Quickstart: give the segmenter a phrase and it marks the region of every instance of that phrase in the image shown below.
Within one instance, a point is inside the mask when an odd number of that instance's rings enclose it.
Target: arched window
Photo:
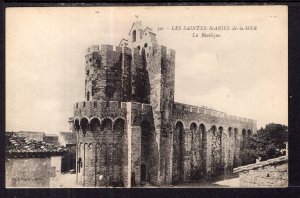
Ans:
[[[202,141],[204,138],[205,132],[206,128],[205,130],[205,125],[204,124],[200,124],[199,128],[200,130],[200,137]]]
[[[231,137],[232,133],[232,127],[229,127],[228,130],[228,136]]]
[[[221,125],[218,129],[218,134],[219,138],[222,138],[223,132],[223,127]]]
[[[197,129],[197,125],[194,123],[193,122],[190,126],[190,128],[192,140],[192,142],[194,137],[195,137]]]
[[[237,138],[238,136],[238,129],[236,127],[234,130],[234,138]]]
[[[247,135],[249,137],[253,136],[252,135],[252,131],[249,129],[248,128]]]
[[[242,131],[242,137],[245,138],[246,138],[246,130],[244,128]]]
[[[212,135],[215,136],[216,130],[216,126],[214,124],[211,128]]]
[[[136,30],[133,30],[132,35],[132,42],[135,42],[136,40]]]
[[[89,99],[90,95],[89,90],[87,93],[87,101],[89,101],[90,97]]]

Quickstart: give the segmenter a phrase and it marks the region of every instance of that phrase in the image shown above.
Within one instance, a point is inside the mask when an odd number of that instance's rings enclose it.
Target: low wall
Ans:
[[[52,180],[58,180],[54,178],[61,176],[60,175],[60,163],[61,157],[58,156],[54,157],[32,158],[11,158],[7,159],[5,163],[6,169],[6,187],[35,187],[33,188],[40,187],[52,187],[51,184],[53,183]]]
[[[253,164],[246,166],[242,167],[238,167],[234,172],[239,172],[239,175],[240,187],[287,187],[288,185],[288,166],[287,157],[284,156],[279,158],[273,159],[255,164]]]

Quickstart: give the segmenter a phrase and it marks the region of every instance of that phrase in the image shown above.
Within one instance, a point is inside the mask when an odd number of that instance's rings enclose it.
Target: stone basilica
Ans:
[[[148,27],[143,27],[139,20],[132,24],[127,39],[122,39],[119,45],[114,48],[110,45],[94,45],[88,48],[85,57],[85,101],[76,103],[74,107],[74,115],[70,120],[73,132],[77,135],[76,170],[76,183],[86,187],[95,187],[118,186],[129,187],[140,186],[146,183],[157,185],[167,185],[185,181],[197,180],[201,178],[208,178],[229,172],[235,167],[246,163],[241,154],[243,147],[243,141],[256,132],[256,121],[231,115],[204,106],[200,107],[174,102],[175,51],[157,43],[156,34]]]

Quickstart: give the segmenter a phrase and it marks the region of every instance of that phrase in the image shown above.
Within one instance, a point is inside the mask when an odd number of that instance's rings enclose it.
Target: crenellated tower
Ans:
[[[155,139],[159,152],[156,154],[158,159],[158,174],[157,183],[166,182],[171,180],[170,176],[166,176],[166,170],[165,166],[168,166],[171,160],[169,156],[168,157],[164,154],[169,152],[170,146],[169,135],[172,130],[171,118],[172,116],[172,107],[174,103],[175,57],[175,50],[167,50],[167,47],[157,44],[156,34],[148,27],[143,28],[141,21],[137,21],[133,23],[128,35],[128,39],[122,39],[119,46],[128,46],[137,50],[144,60],[143,62],[147,71],[146,77],[144,80],[145,83],[149,83],[150,90],[149,101],[152,108],[156,138]],[[133,61],[141,61],[135,58],[133,56]]]
[[[116,186],[132,187],[150,183],[158,185],[163,184],[168,184],[217,175],[225,171],[231,171],[233,166],[238,165],[241,158],[240,149],[241,142],[256,132],[256,121],[229,115],[206,107],[197,107],[174,102],[175,68],[175,51],[158,44],[155,33],[148,27],[143,27],[141,21],[137,20],[132,25],[126,38],[121,39],[119,46],[105,45],[94,45],[86,49],[85,62],[85,101],[74,104],[73,132],[77,134],[76,171],[76,180],[78,184],[91,187]]]
[[[165,153],[170,153],[170,144],[169,135],[172,129],[171,120],[172,112],[172,108],[174,101],[174,81],[175,51],[169,50],[165,47],[157,44],[156,35],[149,27],[143,28],[140,21],[135,21],[128,34],[128,38],[121,40],[119,46],[114,47],[110,45],[94,45],[86,49],[85,84],[85,102],[81,103],[81,107],[77,102],[75,109],[75,115],[82,117],[92,117],[97,115],[100,119],[99,126],[101,125],[101,117],[107,113],[111,113],[111,116],[121,116],[120,113],[126,111],[126,119],[125,123],[130,126],[127,130],[127,136],[124,135],[125,141],[135,140],[131,147],[126,143],[128,148],[123,147],[123,154],[128,152],[128,161],[124,165],[123,169],[130,166],[129,163],[135,163],[129,170],[135,173],[135,180],[141,182],[145,181],[158,184],[171,181],[170,171],[165,167],[170,165],[170,155],[165,155]],[[104,128],[94,126],[96,122],[95,119],[85,121],[82,119],[75,124],[75,129],[85,131],[92,131],[101,133]],[[141,115],[137,109],[135,104],[149,105],[146,115],[143,107]],[[79,179],[86,186],[84,173],[80,173]],[[84,134],[79,136],[79,142],[87,140]],[[128,186],[128,180],[131,176],[128,175],[124,176]],[[138,132],[136,134],[132,128],[137,127]],[[112,170],[111,166],[107,166],[105,170]],[[101,138],[93,140],[99,143]],[[109,153],[110,147],[104,147]],[[106,137],[108,141],[115,138]],[[116,144],[113,148],[120,148]],[[109,177],[106,172],[106,179]],[[120,104],[115,106],[111,104]],[[88,142],[92,141],[91,137]],[[136,151],[129,151],[132,149]],[[117,179],[113,177],[111,179]]]

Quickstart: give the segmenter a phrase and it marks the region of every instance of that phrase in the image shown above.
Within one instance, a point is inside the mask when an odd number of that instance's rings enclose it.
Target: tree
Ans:
[[[255,134],[251,137],[245,140],[244,145],[243,153],[253,162],[260,157],[261,157],[262,160],[265,160],[278,157],[282,155],[283,155],[282,150],[283,149],[285,149],[285,142],[287,142],[288,138],[288,127],[284,125],[271,123],[265,126],[267,127],[263,128],[262,128],[257,131],[257,134]]]

